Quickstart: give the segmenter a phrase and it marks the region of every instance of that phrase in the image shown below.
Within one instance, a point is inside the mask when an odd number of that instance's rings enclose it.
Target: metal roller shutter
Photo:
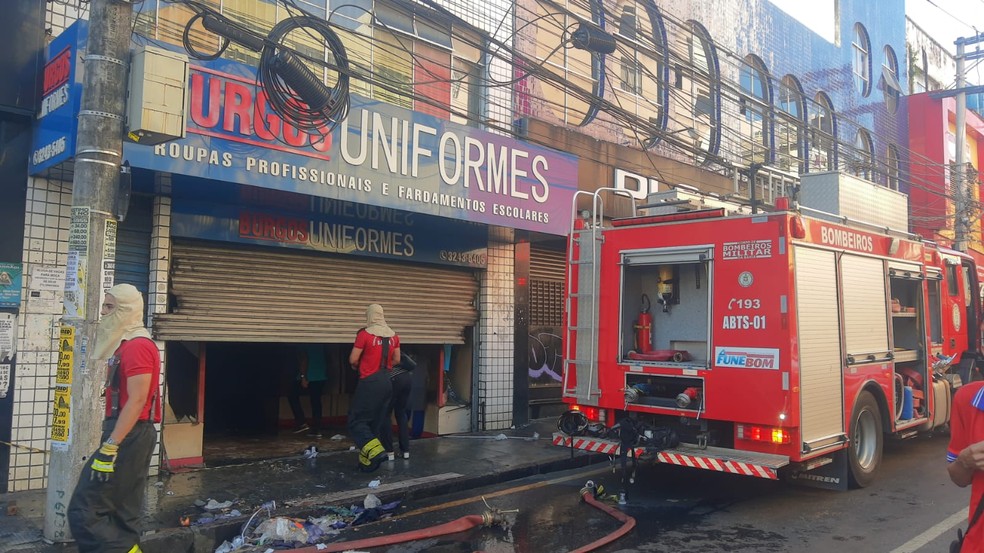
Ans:
[[[127,216],[118,228],[114,282],[116,284],[128,283],[134,286],[146,296],[149,284],[150,249],[151,243],[153,197],[145,196],[133,196],[130,201],[130,205]]]
[[[171,292],[177,303],[171,313],[155,316],[154,335],[163,340],[258,342],[303,342],[346,343],[352,341],[357,330],[365,325],[365,309],[370,302],[383,304],[387,321],[399,334],[404,343],[427,344],[463,344],[463,329],[474,324],[478,316],[475,304],[479,285],[473,272],[429,266],[365,260],[357,258],[258,248],[219,247],[200,243],[176,241],[173,246],[171,268]]]

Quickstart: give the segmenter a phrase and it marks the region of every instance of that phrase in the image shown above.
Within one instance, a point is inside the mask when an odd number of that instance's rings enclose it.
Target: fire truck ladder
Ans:
[[[567,255],[567,276],[565,305],[568,318],[564,335],[565,365],[563,388],[564,397],[574,397],[580,402],[591,404],[596,402],[600,394],[597,371],[598,313],[600,273],[600,251],[603,240],[604,203],[599,193],[604,192],[620,192],[613,188],[600,188],[592,192],[577,191],[572,200],[572,213],[570,235],[571,242]],[[578,200],[582,195],[591,196],[591,210],[580,217],[577,210]],[[576,375],[576,384],[571,388],[570,377],[572,373]],[[635,212],[635,203],[633,199],[632,204]]]

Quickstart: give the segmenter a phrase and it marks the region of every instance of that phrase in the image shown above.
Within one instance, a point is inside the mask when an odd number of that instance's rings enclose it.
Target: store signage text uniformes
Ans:
[[[191,104],[187,138],[153,147],[128,144],[125,152],[132,165],[163,171],[459,219],[555,234],[566,234],[570,217],[570,202],[577,185],[577,160],[573,156],[354,95],[349,115],[330,133],[321,135],[302,132],[272,112],[263,91],[255,86],[255,77],[243,73],[248,67],[220,60],[205,67],[193,66],[190,80]]]

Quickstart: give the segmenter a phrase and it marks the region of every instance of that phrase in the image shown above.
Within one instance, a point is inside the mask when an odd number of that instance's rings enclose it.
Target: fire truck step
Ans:
[[[702,448],[694,444],[683,443],[676,448],[659,451],[656,456],[658,462],[700,469],[771,479],[778,479],[778,470],[790,463],[787,456],[715,447]],[[584,436],[571,437],[559,432],[553,435],[553,444],[587,451],[614,455],[618,455],[620,443],[616,441]],[[636,448],[637,453],[642,454],[643,448]]]

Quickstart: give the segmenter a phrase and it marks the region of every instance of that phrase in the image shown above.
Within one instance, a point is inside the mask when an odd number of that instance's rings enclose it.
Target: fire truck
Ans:
[[[971,257],[903,231],[810,209],[778,196],[769,212],[752,212],[747,207],[680,190],[656,193],[630,217],[607,219],[603,213],[602,189],[589,195],[592,208],[575,217],[568,245],[563,399],[583,423],[563,425],[553,437],[554,445],[614,455],[627,448],[633,456],[687,467],[771,479],[787,479],[833,490],[867,486],[876,475],[886,440],[909,438],[948,425],[953,391],[974,374],[981,351],[981,301],[977,267]],[[628,418],[644,427],[636,443],[621,442],[608,431]],[[646,442],[663,429],[671,429],[677,439],[668,447]]]

